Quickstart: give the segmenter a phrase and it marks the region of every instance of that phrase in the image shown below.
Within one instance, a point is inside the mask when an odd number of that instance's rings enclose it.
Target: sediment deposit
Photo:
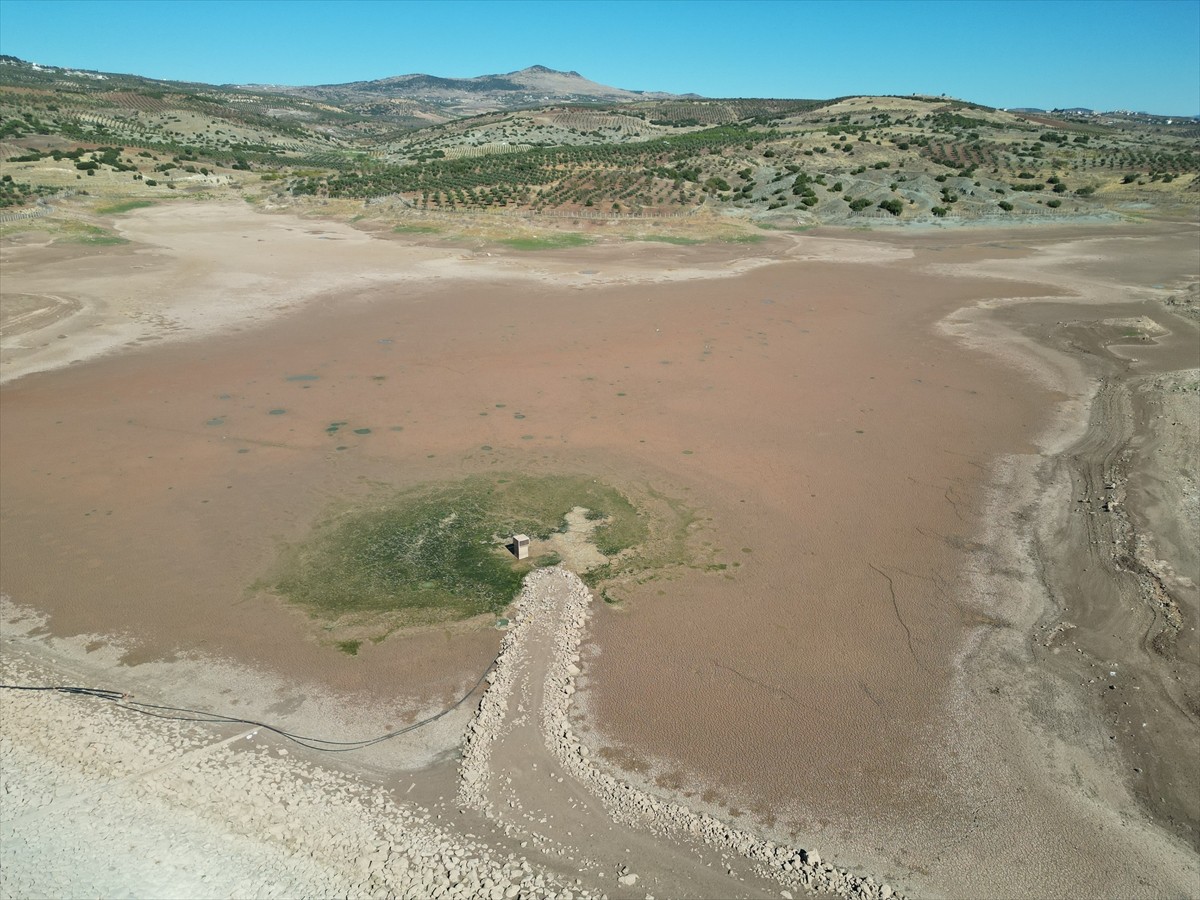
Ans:
[[[1188,789],[1194,768],[1195,533],[1195,322],[1181,306],[1200,269],[1192,226],[1170,221],[1116,227],[774,235],[756,247],[603,244],[548,253],[412,247],[310,219],[183,203],[122,217],[126,245],[89,249],[15,241],[4,246],[5,296],[67,300],[57,321],[4,337],[0,590],[44,618],[4,652],[64,672],[99,672],[105,685],[198,707],[301,719],[324,734],[377,734],[454,703],[504,645],[494,616],[396,634],[385,623],[315,621],[260,588],[283,546],[302,541],[320,521],[390,490],[502,471],[585,475],[676,507],[690,554],[640,578],[606,585],[583,636],[532,619],[510,697],[469,739],[464,798],[493,816],[452,808],[453,762],[468,706],[428,731],[421,747],[394,745],[366,761],[430,796],[418,805],[458,841],[527,863],[546,889],[617,896],[768,896],[813,889],[964,897],[1187,894],[1199,869]],[[50,705],[21,707],[31,728],[10,733],[12,780],[29,768],[28,797],[48,792],[50,748],[19,743]],[[22,888],[83,884],[50,865],[11,869]],[[156,776],[130,782],[147,810],[173,785]],[[185,760],[248,759],[261,736]],[[95,771],[81,747],[71,780],[63,797],[84,789]],[[396,788],[375,771],[360,798],[367,808]],[[29,827],[28,838],[87,843],[70,828]],[[80,871],[115,889],[106,859],[88,856]],[[265,869],[302,888],[317,870]],[[232,799],[220,828],[243,829]],[[166,853],[148,834],[140,857]],[[211,843],[202,829],[174,846]]]

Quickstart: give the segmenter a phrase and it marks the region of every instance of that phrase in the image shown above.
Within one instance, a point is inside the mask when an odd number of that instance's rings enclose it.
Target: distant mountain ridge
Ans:
[[[617,88],[589,80],[574,70],[563,71],[536,64],[514,72],[457,78],[416,73],[361,81],[306,86],[252,83],[210,84],[100,71],[33,62],[8,54],[0,54],[0,87],[50,83],[54,78],[72,80],[80,87],[92,81],[143,89],[214,91],[246,91],[361,104],[380,102],[416,107],[414,120],[427,124],[437,120],[540,105],[592,103],[622,103],[643,100],[703,100],[705,95]],[[1135,116],[1153,119],[1200,120],[1200,114],[1171,114],[1138,112],[1122,109],[1103,111],[1085,107],[1044,109],[1039,106],[1006,107],[1009,112],[1020,114],[1059,114],[1081,116]],[[376,115],[383,111],[375,107],[369,111]]]
[[[585,79],[576,71],[562,72],[539,65],[535,65],[514,72],[461,78],[429,75],[421,73],[393,76],[375,80],[325,84],[315,86],[322,88],[350,88],[370,90],[382,90],[394,86],[439,88],[475,92],[491,90],[527,90],[538,85],[539,80],[545,81],[544,76],[550,76],[560,79],[576,79],[590,89],[615,90],[621,93],[643,93],[639,91],[629,92],[608,88]]]
[[[307,86],[253,85],[236,85],[241,89],[263,91],[330,100],[335,99],[354,102],[405,101],[427,104],[463,115],[540,105],[571,103],[619,103],[643,100],[697,99],[698,95],[623,89],[606,85],[587,79],[575,71],[559,71],[539,64],[516,71],[465,78],[452,78],[416,73],[365,81]]]
[[[1014,113],[942,95],[859,95],[827,99],[699,98],[616,88],[543,66],[465,79],[413,74],[341,84],[256,87],[179,82],[37,64],[0,56],[0,163],[7,178],[0,186],[0,208],[29,207],[63,190],[106,190],[106,196],[161,198],[228,188],[281,205],[337,199],[402,210],[600,217],[675,218],[710,212],[783,227],[895,219],[926,221],[1088,215],[1134,203],[1183,208],[1200,196],[1200,122],[1134,113]]]

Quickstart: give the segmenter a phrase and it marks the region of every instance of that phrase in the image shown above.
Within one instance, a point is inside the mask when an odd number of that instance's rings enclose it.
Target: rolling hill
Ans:
[[[0,159],[5,180],[0,205],[27,208],[64,189],[134,198],[236,191],[278,204],[354,202],[398,214],[505,214],[599,217],[680,218],[699,213],[777,227],[860,221],[956,221],[1020,216],[1046,218],[1169,207],[1193,208],[1199,198],[1200,128],[1195,120],[1085,111],[1005,111],[942,96],[873,96],[824,99],[711,99],[623,90],[539,66],[503,74],[458,79],[416,75],[320,86],[206,85],[37,65],[8,57],[0,59]]]
[[[438,110],[448,118],[512,109],[551,105],[574,104],[621,103],[644,99],[672,99],[674,95],[614,88],[588,80],[575,71],[563,72],[537,65],[514,72],[466,78],[447,78],[421,74],[395,76],[376,80],[306,87],[291,87],[267,85],[245,85],[244,89],[284,94],[332,103],[366,113],[381,103],[409,102]]]

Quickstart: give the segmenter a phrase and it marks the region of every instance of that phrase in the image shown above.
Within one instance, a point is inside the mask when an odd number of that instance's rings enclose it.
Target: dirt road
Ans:
[[[615,897],[657,895],[708,897],[792,896],[813,891],[865,898],[894,897],[892,887],[823,865],[817,852],[786,847],[739,832],[710,817],[644,793],[596,769],[573,734],[569,704],[581,660],[578,652],[592,597],[581,579],[559,566],[530,574],[518,602],[519,612],[506,639],[477,718],[468,729],[461,773],[460,802],[482,809],[513,837],[522,836],[543,851],[562,858],[600,880],[606,892]]]

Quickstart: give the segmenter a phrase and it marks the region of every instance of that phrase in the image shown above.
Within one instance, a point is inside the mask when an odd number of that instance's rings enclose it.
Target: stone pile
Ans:
[[[530,615],[527,609],[531,594],[531,580],[536,571],[526,579],[525,587],[515,604],[517,612],[506,632],[493,667],[486,677],[488,685],[476,714],[466,729],[461,752],[459,789],[457,799],[461,805],[491,813],[491,804],[487,796],[492,746],[502,733],[517,671],[524,656],[525,634],[529,626]]]
[[[395,801],[372,784],[298,759],[276,740],[247,729],[215,735],[209,726],[141,717],[96,699],[0,690],[0,797],[0,897],[127,895],[164,896],[478,898],[513,900],[570,896],[571,892],[556,876],[534,869],[527,860],[495,851],[475,839],[442,827],[432,811]],[[4,660],[4,683],[53,684],[53,674],[37,664]]]
[[[889,885],[842,870],[822,861],[817,851],[791,848],[731,827],[712,816],[694,812],[684,806],[655,797],[600,770],[589,758],[589,751],[575,738],[569,716],[576,677],[581,673],[579,647],[587,625],[593,595],[576,575],[558,567],[531,572],[519,599],[519,612],[503,644],[495,670],[495,679],[483,701],[464,754],[462,798],[470,798],[472,805],[486,806],[480,785],[486,784],[488,747],[503,725],[515,672],[524,652],[524,639],[530,621],[558,621],[553,658],[548,668],[539,723],[548,747],[566,770],[599,797],[616,821],[656,832],[698,838],[720,850],[731,851],[758,864],[760,872],[785,884],[859,900],[887,900],[900,896]]]

